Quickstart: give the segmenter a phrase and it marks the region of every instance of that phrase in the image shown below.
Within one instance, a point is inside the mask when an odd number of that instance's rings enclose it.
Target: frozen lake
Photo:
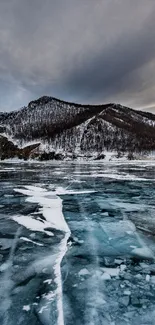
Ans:
[[[0,324],[5,325],[131,325],[155,325],[155,200],[155,162],[142,161],[125,163],[116,162],[102,163],[97,162],[81,163],[62,162],[52,163],[0,163]]]

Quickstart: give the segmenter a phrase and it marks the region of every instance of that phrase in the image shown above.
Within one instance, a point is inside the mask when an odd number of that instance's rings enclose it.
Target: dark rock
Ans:
[[[100,154],[93,160],[103,160],[105,158],[105,154]]]
[[[1,160],[13,158],[17,157],[17,158],[26,160],[30,158],[34,151],[34,150],[40,146],[40,143],[38,143],[24,147],[25,148],[17,148],[19,147],[12,142],[13,141],[8,140],[8,138],[1,135],[0,136],[0,158]]]
[[[128,160],[133,160],[134,158],[134,156],[132,152],[128,153],[128,157],[127,155]]]
[[[35,157],[35,150],[39,148],[40,144],[41,143],[35,143],[37,144],[33,144],[25,147],[21,149],[20,148],[20,153],[18,154],[22,157],[24,158],[22,159],[27,159],[34,155]]]
[[[57,154],[53,151],[48,153],[44,152],[39,156],[39,160],[41,161],[56,160],[62,160],[64,159],[64,155],[59,153],[58,152]]]
[[[63,160],[64,159],[64,155],[59,153],[57,154],[55,154],[54,159],[57,160]]]
[[[0,136],[0,159],[2,160],[12,158],[17,156],[19,151],[18,147],[17,146],[13,144],[14,143],[10,141],[7,139],[8,138],[1,135]]]
[[[6,127],[2,126],[0,126],[0,133],[2,133],[6,132]]]
[[[49,153],[44,152],[39,156],[39,160],[42,161],[44,161],[53,160],[55,155],[55,154],[54,150],[53,152],[49,152]]]

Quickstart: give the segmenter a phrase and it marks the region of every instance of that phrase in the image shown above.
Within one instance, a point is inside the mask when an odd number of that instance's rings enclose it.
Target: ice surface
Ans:
[[[130,296],[131,295],[131,291],[129,290],[125,290],[124,293],[124,295]]]
[[[111,279],[111,275],[108,273],[106,272],[102,274],[101,277],[102,280],[110,280]]]
[[[15,189],[15,191],[23,194],[28,196],[27,201],[33,203],[37,203],[42,207],[41,211],[46,220],[44,223],[41,221],[37,220],[30,216],[14,216],[13,219],[20,224],[34,231],[43,231],[47,232],[43,229],[50,227],[68,232],[69,230],[68,226],[64,218],[62,211],[62,202],[61,198],[56,195],[57,191],[47,191],[44,189],[38,187],[26,186],[26,189]]]
[[[138,248],[137,247],[133,249],[132,252],[134,254],[140,256],[144,258],[153,259],[154,257],[153,253],[152,252],[148,247],[144,247]]]
[[[81,174],[77,174],[77,176],[81,176],[81,178],[87,178],[85,177],[94,178],[106,178],[120,180],[138,181],[144,181],[148,182],[149,180],[149,179],[142,177],[144,178],[140,177],[137,177],[133,175],[127,174],[121,174],[121,175],[117,173],[95,173],[95,172],[90,175],[91,174],[85,174],[87,173],[80,175]]]
[[[77,273],[81,276],[89,275],[90,273],[86,268],[85,269],[81,269],[79,273]]]
[[[120,268],[110,268],[106,267],[108,268],[102,268],[102,271],[107,274],[108,274],[112,277],[114,277],[118,276],[120,272]]]
[[[55,266],[54,265],[55,282],[57,286],[56,292],[57,300],[58,318],[58,325],[63,325],[64,323],[63,305],[63,298],[62,285],[61,268],[61,262],[66,252],[67,248],[67,242],[70,235],[70,231],[68,231],[65,236],[62,240],[60,246],[60,252],[57,258]]]
[[[154,175],[154,166],[145,161],[136,166],[137,162],[116,163],[109,161],[108,166],[106,163],[76,162],[70,164],[65,162],[59,163],[50,162],[42,163],[21,163],[20,170],[11,179],[12,169],[10,173],[9,180],[2,178],[0,186],[2,204],[1,217],[1,250],[0,255],[1,269],[0,295],[2,300],[0,312],[6,312],[8,316],[8,321],[6,325],[17,325],[20,318],[24,325],[28,323],[48,325],[52,324],[115,325],[140,325],[144,323],[148,325],[154,325],[155,270],[154,257],[155,250],[153,236],[145,232],[146,228],[153,233],[155,224],[154,211],[154,186],[151,179]],[[10,254],[10,251],[18,225],[23,225],[22,232],[18,237],[16,249]],[[98,177],[97,175],[123,175],[119,178]],[[17,188],[17,192],[12,196],[7,196],[13,193],[13,188]],[[142,178],[149,181],[141,182]],[[138,178],[132,182],[132,178]],[[72,232],[71,236],[68,227]],[[17,218],[15,223],[13,218]],[[153,257],[149,261],[149,256]],[[91,177],[94,173],[95,177]]]
[[[75,190],[69,190],[62,187],[57,187],[56,191],[55,191],[57,195],[60,195],[71,194],[69,195],[74,194],[85,194],[93,193],[97,192],[94,190],[77,190],[79,191]]]
[[[64,325],[63,306],[63,301],[62,288],[61,269],[60,267],[62,259],[65,254],[67,247],[67,242],[70,235],[70,231],[68,226],[64,218],[62,210],[62,200],[57,194],[59,193],[59,189],[54,191],[48,191],[44,189],[38,187],[32,186],[25,186],[26,189],[15,189],[15,191],[23,194],[29,196],[26,200],[27,202],[38,203],[41,207],[40,211],[43,215],[46,221],[40,221],[31,216],[14,216],[13,219],[15,221],[29,229],[36,231],[41,231],[49,234],[44,228],[51,227],[65,232],[65,235],[61,242],[59,246],[59,252],[57,256],[53,267],[54,271],[56,288],[55,292],[48,293],[44,298],[49,301],[53,300],[54,295],[56,298],[58,314],[58,325]],[[45,301],[39,311],[39,314],[42,314],[47,308]],[[32,242],[36,244],[37,243],[26,238],[27,242],[28,241]],[[26,305],[24,310],[28,311],[29,310]],[[50,284],[52,280],[48,280],[47,283]],[[25,238],[20,238],[24,240]]]

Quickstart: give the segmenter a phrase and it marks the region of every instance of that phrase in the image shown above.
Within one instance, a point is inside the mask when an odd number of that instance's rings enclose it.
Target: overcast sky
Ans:
[[[57,97],[61,99],[83,103],[95,103],[116,102],[136,108],[145,109],[155,112],[155,0],[0,0],[0,111],[7,111],[20,108],[27,105],[29,101],[45,95]]]

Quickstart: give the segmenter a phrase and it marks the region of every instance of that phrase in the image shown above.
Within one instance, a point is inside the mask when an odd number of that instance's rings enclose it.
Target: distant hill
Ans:
[[[81,154],[85,155],[95,152],[99,154],[105,151],[116,151],[119,155],[123,153],[138,153],[149,152],[155,149],[155,115],[147,112],[139,111],[117,104],[112,103],[101,105],[85,105],[70,103],[51,97],[45,96],[29,103],[27,107],[8,113],[0,113],[0,134],[13,138],[12,141],[21,146],[35,141],[44,144],[45,148],[56,151],[61,149],[64,153]]]

